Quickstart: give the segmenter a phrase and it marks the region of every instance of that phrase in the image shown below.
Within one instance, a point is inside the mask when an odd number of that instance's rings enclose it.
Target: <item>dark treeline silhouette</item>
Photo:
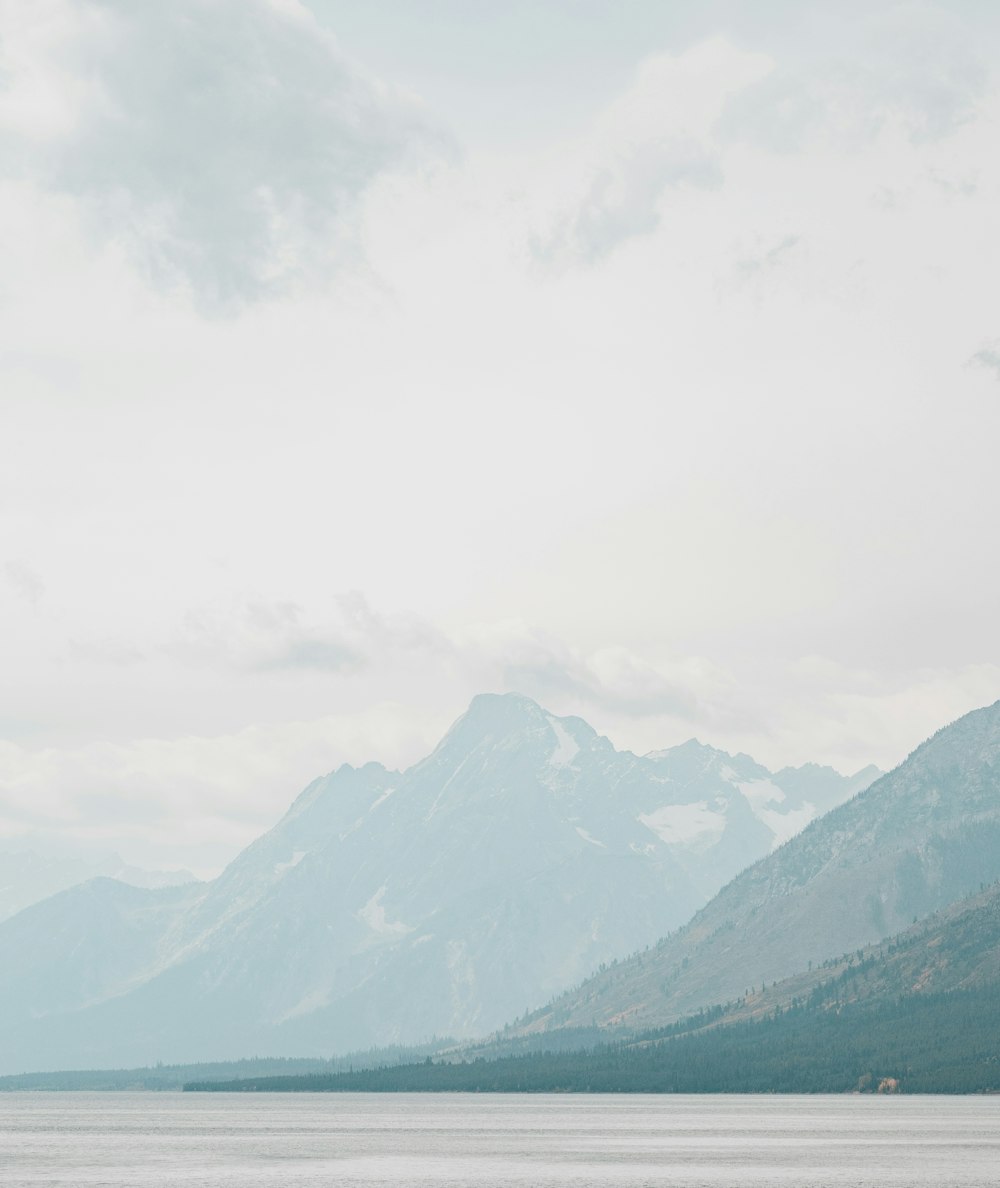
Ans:
[[[189,1083],[185,1089],[205,1091],[470,1091],[474,1092],[829,1093],[888,1090],[911,1093],[960,1093],[1000,1091],[1000,987],[905,996],[877,1004],[830,999],[837,986],[827,982],[823,992],[762,1019],[712,1026],[712,1011],[687,1022],[695,1030],[665,1038],[654,1034],[583,1051],[546,1052],[489,1060],[482,1057],[470,1062],[434,1061],[340,1073]]]
[[[366,1067],[384,1067],[412,1061],[454,1045],[454,1040],[444,1039],[406,1047],[394,1045],[362,1050],[331,1058],[250,1057],[239,1060],[177,1064],[169,1063],[123,1069],[89,1070],[72,1070],[24,1073],[0,1077],[0,1092],[33,1090],[64,1091],[178,1090],[191,1080],[242,1079],[281,1075],[328,1074]]]

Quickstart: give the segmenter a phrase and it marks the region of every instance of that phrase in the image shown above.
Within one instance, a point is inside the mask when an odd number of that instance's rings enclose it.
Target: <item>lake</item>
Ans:
[[[120,1188],[294,1188],[298,1186],[489,1185],[498,1188],[555,1185],[682,1185],[686,1188],[726,1188],[738,1185],[794,1186],[875,1185],[993,1186],[1000,1180],[1000,1097],[899,1097],[456,1095],[89,1093],[0,1093],[0,1183],[6,1188],[49,1186]]]

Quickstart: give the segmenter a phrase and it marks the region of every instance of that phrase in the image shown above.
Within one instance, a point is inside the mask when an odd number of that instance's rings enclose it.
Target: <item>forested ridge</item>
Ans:
[[[185,1063],[165,1063],[131,1068],[70,1070],[21,1073],[0,1077],[0,1091],[176,1091],[192,1080],[246,1079],[280,1075],[289,1076],[316,1073],[328,1074],[365,1067],[385,1067],[418,1059],[454,1044],[453,1040],[442,1039],[424,1045],[404,1047],[392,1045],[350,1053],[331,1058],[290,1058],[255,1056],[236,1061]]]
[[[187,1084],[188,1090],[392,1092],[396,1091],[742,1093],[773,1092],[833,1093],[892,1089],[899,1092],[956,1093],[1000,1091],[1000,986],[983,989],[904,997],[875,1006],[853,1001],[834,1008],[804,1002],[763,1019],[732,1023],[666,1038],[643,1037],[577,1052],[548,1052],[490,1060],[481,1057],[468,1063],[435,1061],[327,1075],[286,1076]]]
[[[504,1054],[502,1035],[474,1055],[460,1051],[416,1063],[296,1076],[268,1076],[188,1083],[189,1090],[279,1091],[680,1092],[829,1092],[882,1091],[959,1093],[1000,1091],[1000,886],[994,885],[896,937],[854,952],[771,987],[750,988],[738,1001],[710,1008],[669,1026],[576,1049]],[[556,1036],[539,1035],[537,1042],[549,1044]]]

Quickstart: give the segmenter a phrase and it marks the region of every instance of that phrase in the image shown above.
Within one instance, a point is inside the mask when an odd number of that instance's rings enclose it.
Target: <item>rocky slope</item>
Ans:
[[[802,833],[734,879],[683,927],[646,952],[599,973],[528,1020],[527,1031],[564,1026],[654,1028],[806,969],[829,958],[887,937],[1000,877],[1000,702],[963,717],[920,746],[904,763],[849,802],[810,824]]]
[[[618,751],[580,719],[555,717],[525,697],[479,696],[429,757],[401,774],[372,764],[340,770],[309,785],[282,820],[208,885],[144,893],[103,879],[31,907],[0,927],[0,1071],[234,1058],[254,1054],[319,1054],[433,1036],[482,1034],[535,1006],[600,966],[647,944],[681,924],[731,877],[803,825],[831,793],[849,796],[857,782],[816,767],[773,775],[749,759],[692,743],[644,757]]]

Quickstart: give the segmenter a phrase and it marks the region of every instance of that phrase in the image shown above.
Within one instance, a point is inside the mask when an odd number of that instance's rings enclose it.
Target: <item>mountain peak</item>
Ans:
[[[562,717],[553,714],[529,697],[516,693],[486,693],[474,697],[465,713],[457,719],[430,756],[416,765],[456,771],[467,762],[472,755],[496,757],[516,752],[522,776],[530,770],[536,773],[547,767],[569,767],[580,750],[590,750],[595,744],[613,750],[584,720],[574,716]]]
[[[687,756],[703,755],[708,756],[725,754],[693,737],[683,742],[670,747],[654,750],[645,754],[644,758],[655,759],[664,758],[668,756]]]
[[[770,773],[749,756],[741,752],[734,755],[693,738],[667,749],[649,752],[644,758],[654,761],[674,779],[686,785],[710,772],[716,772],[724,779],[731,781],[737,778],[748,780],[767,778]]]
[[[537,721],[546,714],[540,705],[528,696],[514,692],[505,693],[481,693],[473,697],[463,718],[489,723],[498,722],[512,723],[518,720],[529,721]]]
[[[859,783],[864,782],[864,787],[868,786],[885,773],[876,764],[868,764],[868,765],[852,774],[849,778],[854,783]]]
[[[472,750],[485,741],[523,734],[526,730],[537,729],[546,721],[545,711],[532,699],[516,693],[485,693],[474,696],[467,709],[453,724],[435,750],[434,754],[455,749]]]
[[[460,727],[470,728],[483,737],[498,739],[526,733],[543,734],[548,738],[554,737],[558,745],[565,750],[571,743],[574,747],[588,743],[598,737],[596,732],[583,718],[554,714],[527,696],[514,692],[499,694],[480,694],[473,698],[467,711],[452,728],[453,732]]]

